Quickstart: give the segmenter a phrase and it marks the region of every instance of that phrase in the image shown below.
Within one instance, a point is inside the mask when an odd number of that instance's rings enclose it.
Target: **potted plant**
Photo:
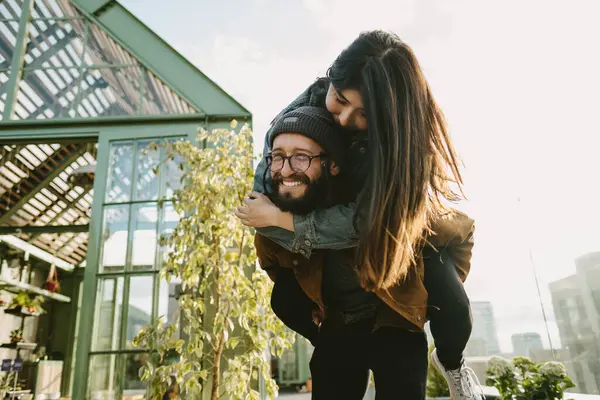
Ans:
[[[10,343],[13,344],[19,343],[24,341],[23,337],[23,333],[22,329],[16,329],[10,332]]]
[[[41,306],[45,299],[41,296],[31,296],[28,292],[20,291],[14,296],[9,305],[7,312],[13,311],[27,315],[39,315],[45,312]]]
[[[486,384],[496,387],[502,400],[559,400],[564,399],[564,390],[575,386],[571,379],[567,376],[566,369],[562,363],[553,361],[537,364],[528,358],[524,357],[516,357],[511,361],[496,356],[491,358],[487,369],[487,379]]]

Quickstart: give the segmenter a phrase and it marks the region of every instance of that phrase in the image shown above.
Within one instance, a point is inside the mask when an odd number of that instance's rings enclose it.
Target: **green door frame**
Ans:
[[[206,121],[184,121],[177,123],[172,122],[163,124],[136,125],[130,124],[111,127],[103,127],[99,134],[96,172],[94,186],[94,196],[88,243],[88,249],[83,288],[83,295],[77,347],[76,365],[72,398],[77,399],[86,399],[88,382],[90,355],[92,340],[91,332],[94,325],[94,315],[96,311],[96,300],[98,280],[98,268],[100,263],[103,209],[108,176],[110,148],[111,142],[120,141],[175,137],[185,137],[194,142],[198,126],[210,129],[220,128],[229,126],[229,119],[224,120],[213,120],[207,124]]]

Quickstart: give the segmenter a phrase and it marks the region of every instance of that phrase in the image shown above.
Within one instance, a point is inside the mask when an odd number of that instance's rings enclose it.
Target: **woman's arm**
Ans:
[[[356,205],[352,203],[348,205],[338,205],[325,209],[317,210],[305,215],[294,215],[282,211],[271,202],[268,197],[260,193],[252,192],[244,201],[245,205],[238,207],[235,213],[245,225],[256,228],[258,232],[272,240],[288,250],[301,254],[307,258],[311,255],[313,249],[343,249],[357,246],[358,236],[354,228],[353,221]]]

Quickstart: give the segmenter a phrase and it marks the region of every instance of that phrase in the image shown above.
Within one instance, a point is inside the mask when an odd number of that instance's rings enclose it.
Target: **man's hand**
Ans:
[[[263,194],[256,192],[251,192],[244,200],[244,205],[238,206],[234,213],[240,219],[243,224],[250,227],[259,228],[270,226],[279,226],[285,229],[288,229],[281,225],[282,219],[286,219],[282,214],[290,214],[283,212],[271,202],[269,198]],[[293,225],[293,217],[290,215]]]

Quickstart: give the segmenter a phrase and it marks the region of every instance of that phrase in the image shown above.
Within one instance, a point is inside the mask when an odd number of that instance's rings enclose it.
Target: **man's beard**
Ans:
[[[283,182],[283,178],[279,172],[272,179],[272,185],[274,192],[269,194],[271,201],[279,208],[284,211],[299,215],[306,214],[325,204],[329,196],[329,191],[328,178],[323,173],[319,178],[312,182],[304,173],[295,173],[292,177],[306,185],[306,189],[304,193],[301,197],[297,198],[292,197],[290,193],[280,194],[279,189]]]

